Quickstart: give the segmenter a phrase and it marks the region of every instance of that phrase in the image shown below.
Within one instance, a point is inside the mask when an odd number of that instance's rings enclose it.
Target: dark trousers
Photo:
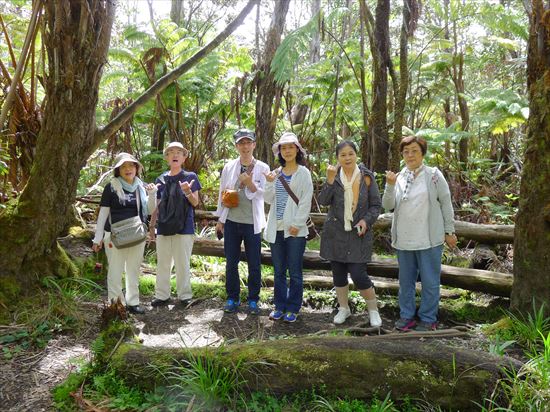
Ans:
[[[228,299],[236,301],[240,301],[240,282],[238,268],[238,264],[240,260],[241,249],[241,245],[244,240],[245,253],[248,266],[248,301],[258,301],[261,284],[261,239],[260,234],[254,234],[254,225],[238,223],[226,220],[224,227],[224,251],[226,259],[226,290]]]
[[[274,299],[275,309],[284,312],[298,313],[302,305],[303,291],[303,275],[302,268],[306,241],[305,237],[284,237],[284,231],[277,231],[276,242],[270,244],[271,248],[274,271]],[[289,277],[289,282],[287,279],[287,270]]]

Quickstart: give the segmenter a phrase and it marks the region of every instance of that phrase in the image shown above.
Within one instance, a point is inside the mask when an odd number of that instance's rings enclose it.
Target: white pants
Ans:
[[[176,270],[176,280],[177,296],[179,300],[190,299],[192,296],[190,266],[190,261],[195,235],[191,234],[181,235],[177,234],[168,236],[161,235],[157,236],[156,244],[157,252],[157,269],[155,297],[164,300],[169,299],[171,290],[170,285],[170,280],[172,265],[174,263]]]
[[[105,232],[104,239],[104,246],[109,265],[107,278],[108,296],[109,302],[118,298],[118,297],[129,306],[134,306],[139,304],[139,282],[140,266],[143,259],[143,254],[145,245],[145,241],[132,247],[118,249],[110,242],[111,236],[110,232]],[[122,293],[122,275],[125,271],[125,286],[126,296],[124,297]]]

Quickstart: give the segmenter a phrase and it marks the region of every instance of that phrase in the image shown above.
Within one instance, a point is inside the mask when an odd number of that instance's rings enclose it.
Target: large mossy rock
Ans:
[[[383,398],[390,390],[392,399],[414,398],[427,400],[430,404],[453,410],[475,410],[479,408],[474,402],[483,403],[484,398],[489,396],[497,381],[504,376],[503,369],[520,368],[521,363],[510,358],[494,356],[485,352],[464,350],[450,347],[441,343],[416,340],[396,341],[379,337],[308,337],[246,344],[238,344],[216,349],[208,348],[187,349],[155,348],[126,343],[120,346],[111,360],[113,368],[130,383],[146,389],[166,385],[165,373],[191,357],[210,356],[229,367],[239,364],[244,366],[242,374],[250,391],[268,391],[280,395],[322,387],[326,393],[333,396],[366,399],[374,397]]]

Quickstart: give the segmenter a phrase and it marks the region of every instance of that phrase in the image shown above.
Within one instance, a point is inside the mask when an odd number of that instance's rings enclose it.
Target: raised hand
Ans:
[[[156,192],[161,184],[160,183],[156,184],[152,183],[150,183],[146,185],[145,188],[147,192],[148,193],[152,192]]]
[[[185,182],[179,182],[181,188],[185,195],[190,195],[192,192],[192,186],[194,182],[194,178],[191,182],[183,181]]]
[[[395,173],[391,171],[386,171],[386,182],[391,185],[395,185],[397,179],[398,173]]]
[[[328,165],[327,168],[326,172],[327,178],[327,183],[329,184],[333,184],[334,181],[337,173],[337,167],[332,165]]]
[[[245,172],[239,175],[239,182],[246,186],[250,187],[250,186],[252,182],[252,176]]]
[[[277,172],[275,169],[274,171],[266,172],[263,173],[265,177],[267,182],[274,182],[277,177]]]

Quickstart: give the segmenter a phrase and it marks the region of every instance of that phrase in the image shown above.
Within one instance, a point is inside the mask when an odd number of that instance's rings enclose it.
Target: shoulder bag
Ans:
[[[138,215],[131,218],[125,219],[115,223],[112,223],[111,218],[111,214],[109,214],[109,219],[111,226],[111,240],[115,247],[119,249],[133,246],[145,241],[148,232],[147,225],[142,222],[140,215],[140,203],[139,188],[136,188],[136,199]]]

